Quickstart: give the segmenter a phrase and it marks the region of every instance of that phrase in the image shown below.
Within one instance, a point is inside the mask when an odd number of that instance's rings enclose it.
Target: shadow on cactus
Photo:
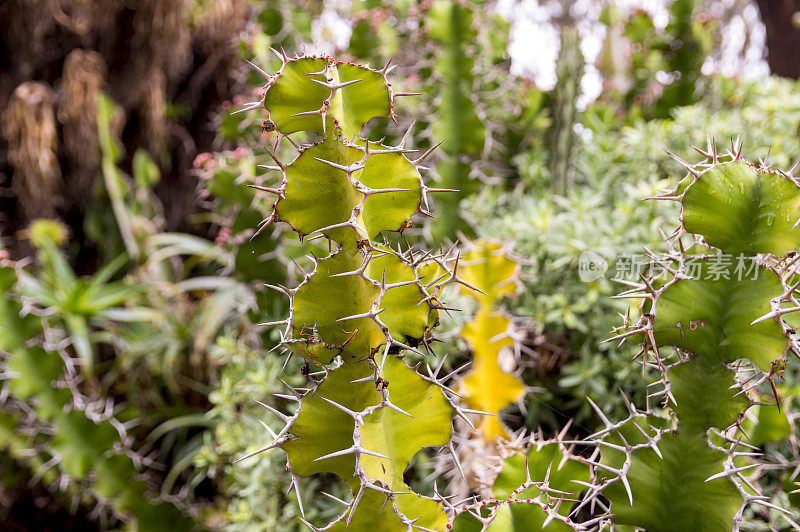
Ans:
[[[327,242],[331,253],[323,258],[313,257],[314,268],[296,288],[273,286],[291,299],[289,318],[269,325],[285,325],[280,345],[289,355],[302,357],[315,367],[307,372],[309,388],[289,389],[286,398],[299,403],[292,416],[268,408],[287,423],[282,431],[271,434],[273,441],[247,457],[278,447],[284,449],[298,495],[300,478],[323,473],[334,473],[349,485],[353,499],[342,502],[342,515],[329,525],[307,524],[314,530],[406,530],[444,530],[448,519],[439,501],[413,493],[402,478],[410,459],[423,448],[445,446],[451,438],[453,412],[465,417],[468,412],[455,405],[455,396],[432,371],[427,377],[410,368],[404,359],[425,356],[418,348],[429,350],[441,306],[437,298],[444,287],[454,282],[468,286],[445,255],[422,254],[411,248],[391,247],[383,233],[401,232],[412,224],[412,215],[425,214],[429,189],[423,182],[417,167],[430,152],[410,161],[404,139],[398,147],[358,138],[363,125],[374,117],[393,116],[393,100],[398,96],[386,79],[390,67],[379,70],[318,56],[289,57],[281,51],[282,68],[267,78],[264,99],[245,108],[263,105],[280,138],[289,141],[299,152],[292,162],[283,162],[271,151],[271,169],[281,176],[276,185],[254,187],[277,197],[273,212],[259,228],[282,220],[303,239]],[[288,135],[298,132],[316,135],[319,141],[302,145]]]

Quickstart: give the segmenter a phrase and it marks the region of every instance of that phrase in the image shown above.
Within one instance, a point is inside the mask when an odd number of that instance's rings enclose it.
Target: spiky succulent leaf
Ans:
[[[294,315],[292,326],[294,338],[314,340],[337,346],[336,353],[345,352],[352,358],[359,354],[368,354],[386,341],[378,323],[368,317],[339,321],[344,318],[369,312],[374,302],[380,295],[380,289],[376,287],[367,279],[359,275],[350,275],[339,277],[332,276],[356,270],[360,267],[364,257],[358,252],[352,253],[345,248],[318,262],[315,274],[299,287],[293,301]]]
[[[384,255],[375,255],[368,264],[365,273],[371,280],[388,285],[398,283],[410,283],[387,289],[380,301],[379,308],[381,312],[379,316],[380,321],[387,326],[393,338],[404,343],[418,344],[420,340],[429,332],[431,318],[435,322],[439,313],[425,302],[426,294],[417,283],[419,272],[401,260],[387,248],[378,246],[378,252],[384,251]]]
[[[423,301],[426,297],[416,282],[416,271],[401,260],[387,248],[382,253],[367,257],[359,251],[351,252],[344,248],[319,262],[315,274],[299,287],[294,298],[293,339],[284,344],[294,352],[316,363],[327,364],[339,353],[351,359],[374,352],[388,340],[380,324],[387,327],[392,337],[399,341],[416,343],[426,335],[429,328],[429,314],[434,313]],[[379,322],[369,317],[348,318],[368,313],[377,309]],[[365,260],[369,260],[363,273],[343,276],[338,275],[358,270]],[[381,286],[410,282],[410,284],[381,289]]]
[[[736,264],[722,265],[718,270],[721,275],[717,278],[713,275],[711,258],[697,262],[704,267],[696,279],[682,279],[669,286],[656,301],[655,310],[656,317],[654,330],[656,342],[661,345],[672,345],[714,362],[731,362],[740,358],[748,358],[767,371],[772,362],[786,351],[788,341],[779,323],[772,318],[750,325],[754,321],[771,311],[770,300],[785,293],[779,278],[770,270],[759,266],[754,278],[743,278],[736,270]]]
[[[508,257],[501,245],[494,241],[479,240],[471,243],[469,251],[464,254],[459,263],[462,279],[482,292],[464,288],[462,291],[478,301],[478,310],[473,320],[465,324],[460,335],[467,340],[473,355],[473,367],[458,385],[465,401],[471,408],[492,414],[482,418],[479,423],[482,434],[489,441],[495,441],[499,437],[508,438],[508,433],[500,419],[501,410],[511,404],[522,399],[525,393],[525,386],[520,378],[504,371],[500,364],[499,357],[504,349],[513,348],[514,342],[511,337],[512,327],[511,320],[494,307],[501,297],[515,293],[520,264]]]
[[[386,495],[377,490],[366,489],[361,500],[352,515],[348,512],[328,529],[331,532],[396,532],[407,530],[408,526],[404,525],[400,515],[393,506],[391,501],[387,501]],[[347,520],[350,516],[349,525]]]
[[[395,491],[411,493],[395,495],[393,500],[404,516],[421,519],[418,524],[434,529],[446,523],[446,516],[438,503],[414,494],[403,481],[403,473],[414,454],[424,447],[444,445],[450,438],[452,409],[439,388],[426,382],[396,357],[388,357],[379,373],[384,390],[378,390],[375,381],[368,378],[373,375],[373,367],[366,363],[346,364],[332,371],[314,393],[303,398],[300,414],[292,425],[291,434],[296,437],[281,445],[286,450],[292,472],[303,477],[323,472],[336,474],[349,484],[355,496],[363,482],[376,483]],[[360,412],[384,403],[383,391],[388,391],[388,400],[405,414],[388,406],[381,406],[363,416],[363,427],[350,415],[331,403],[331,401],[353,412]],[[367,451],[323,458],[329,454],[353,448],[357,446]]]
[[[770,253],[781,256],[800,245],[800,229],[797,225],[800,202],[800,187],[792,180],[778,173],[761,169],[745,161],[733,161],[726,163],[716,164],[704,171],[686,189],[682,200],[683,210],[683,225],[688,232],[703,235],[708,243],[732,254],[743,253],[749,255],[760,253]]]
[[[731,371],[719,364],[707,361],[698,357],[670,369],[668,373],[675,402],[673,408],[677,415],[682,428],[694,433],[703,433],[710,427],[724,429],[734,424],[740,415],[749,405],[747,398],[734,387],[735,382]]]
[[[722,464],[727,456],[724,452],[709,447],[706,434],[679,430],[675,433],[666,433],[658,443],[659,455],[652,448],[646,447],[635,450],[631,453],[632,464],[627,475],[633,501],[632,505],[624,484],[618,480],[604,490],[604,495],[611,500],[615,523],[633,525],[655,532],[665,532],[677,530],[694,531],[730,531],[734,517],[743,503],[743,498],[728,477],[722,477],[706,482],[707,478],[722,472]],[[652,436],[653,432],[648,423],[659,421],[639,416],[623,426],[608,442],[624,446],[623,440],[631,445],[647,443],[640,429]],[[602,463],[618,469],[622,467],[626,459],[625,453],[612,449],[604,449]],[[600,476],[614,478],[616,476],[600,470]]]
[[[558,442],[546,442],[532,443],[528,451],[515,454],[503,461],[502,468],[492,487],[493,502],[478,511],[488,522],[486,528],[469,512],[461,511],[453,523],[453,532],[516,532],[544,530],[549,531],[565,531],[574,529],[566,523],[552,518],[548,520],[548,513],[540,504],[544,505],[552,512],[558,504],[557,513],[566,518],[583,488],[579,482],[587,483],[590,479],[590,468],[577,460]],[[543,491],[540,487],[545,485],[550,494]],[[563,499],[559,506],[559,499]]]
[[[302,236],[319,232],[345,246],[355,240],[372,238],[384,231],[401,231],[411,225],[411,217],[420,210],[422,183],[419,172],[412,162],[396,149],[376,144],[362,142],[350,145],[334,134],[330,134],[320,143],[304,148],[296,159],[285,168],[284,189],[275,206],[276,219],[286,221]],[[323,203],[326,209],[318,208]]]
[[[450,440],[452,432],[450,421],[452,409],[439,388],[425,381],[397,358],[387,358],[381,373],[382,378],[388,383],[389,401],[411,416],[385,407],[365,418],[365,425],[362,429],[362,445],[388,457],[388,459],[372,456],[362,456],[361,466],[370,480],[375,479],[397,491],[410,491],[403,481],[403,474],[410,460],[421,448],[444,445]],[[419,525],[434,529],[446,523],[446,517],[439,503],[412,495],[396,495],[396,504],[405,515],[420,519]]]
[[[268,81],[263,103],[269,117],[275,124],[278,130],[285,134],[303,131],[324,135],[337,126],[349,140],[359,133],[364,124],[374,117],[391,115],[392,109],[392,96],[383,73],[366,67],[337,61],[326,57],[310,57],[288,58],[279,72]],[[324,85],[338,86],[352,81],[356,82],[335,90]]]
[[[381,403],[381,396],[372,381],[353,383],[352,381],[368,377],[373,373],[367,364],[345,364],[330,372],[314,394],[304,397],[300,414],[293,423],[290,432],[297,437],[281,445],[287,453],[289,466],[297,474],[304,477],[323,472],[335,473],[352,485],[358,486],[358,479],[354,478],[356,459],[355,454],[350,454],[317,461],[320,457],[351,447],[353,443],[355,424],[355,420],[349,415],[325,400],[325,398],[353,411],[358,412]]]
[[[462,256],[460,264],[463,280],[485,293],[482,293],[467,289],[461,290],[467,295],[485,304],[492,305],[496,304],[500,298],[514,294],[517,290],[517,282],[520,270],[520,263],[507,256],[503,247],[498,242],[487,240],[478,240],[473,242],[470,250]]]
[[[327,227],[345,222],[351,219],[354,208],[361,203],[363,196],[355,187],[351,181],[357,179],[359,171],[355,171],[349,179],[346,172],[320,161],[320,159],[348,167],[363,159],[363,152],[355,146],[349,146],[334,135],[330,135],[322,142],[305,149],[286,169],[286,188],[284,197],[280,198],[275,206],[277,216],[291,225],[293,229],[303,236]],[[353,232],[353,228],[336,228],[324,232],[326,235],[340,243]],[[320,209],[320,205],[325,205],[325,209]]]
[[[791,275],[780,261],[755,255],[770,253],[783,256],[799,243],[795,212],[800,204],[800,188],[791,174],[773,172],[763,163],[758,167],[742,159],[735,144],[726,155],[718,155],[714,141],[709,138],[705,162],[693,166],[679,160],[690,172],[675,190],[657,198],[682,201],[683,225],[667,243],[670,250],[666,259],[668,279],[645,280],[641,288],[647,299],[636,329],[628,332],[644,342],[641,353],[646,364],[663,372],[648,398],[659,397],[677,414],[668,420],[648,410],[646,417],[632,409],[628,420],[616,426],[604,418],[606,429],[597,433],[602,447],[602,462],[597,467],[615,524],[633,525],[650,531],[685,530],[731,530],[740,519],[746,499],[743,493],[758,495],[759,487],[742,475],[739,467],[755,468],[751,452],[737,454],[742,428],[753,433],[753,426],[742,422],[752,403],[750,379],[771,380],[787,351],[799,349],[782,314],[799,305],[787,280]],[[722,251],[713,255],[688,255],[698,251],[698,240],[691,237],[688,250],[682,245],[685,232],[695,233]],[[766,414],[763,438],[777,437],[784,433],[780,420],[768,419]],[[735,378],[732,362],[745,358],[756,364]],[[677,347],[678,362],[667,362],[659,347]],[[753,371],[754,377],[741,377]]]
[[[421,263],[411,250],[404,252],[370,241],[384,231],[401,231],[411,226],[411,216],[422,211],[420,205],[427,192],[416,165],[404,157],[408,150],[356,138],[365,123],[375,116],[394,116],[392,100],[395,94],[384,77],[389,68],[380,71],[316,56],[293,58],[282,55],[282,70],[269,78],[263,103],[273,124],[282,136],[305,130],[325,137],[313,146],[293,144],[301,154],[289,165],[272,156],[284,177],[279,186],[265,190],[278,196],[274,212],[266,221],[287,221],[301,237],[318,234],[328,239],[331,255],[315,261],[315,270],[295,289],[278,288],[290,297],[292,306],[282,347],[322,366],[337,362],[321,382],[314,382],[314,389],[300,398],[300,411],[287,420],[288,426],[267,449],[278,445],[285,449],[294,479],[325,472],[339,475],[350,487],[354,497],[345,513],[325,530],[444,530],[447,518],[438,502],[413,494],[403,481],[403,473],[413,455],[423,447],[444,445],[450,438],[452,407],[437,381],[426,381],[394,355],[430,340],[429,330],[438,323],[437,298],[443,286],[455,280],[454,272],[438,273],[439,264]]]
[[[479,427],[485,438],[492,441],[500,437],[508,437],[508,433],[500,419],[500,413],[502,409],[522,398],[525,393],[524,384],[519,377],[506,373],[499,364],[498,356],[503,348],[511,348],[515,344],[508,334],[511,324],[507,317],[500,315],[492,315],[489,311],[481,309],[474,319],[466,324],[462,330],[461,335],[469,343],[474,360],[472,369],[459,384],[459,391],[470,408],[490,413],[492,416],[485,416],[481,419]]]
[[[512,493],[525,483],[527,477],[525,471],[526,463],[532,482],[543,482],[546,478],[551,489],[573,494],[572,499],[576,499],[583,487],[574,481],[588,482],[590,478],[589,466],[571,459],[558,443],[550,443],[540,447],[533,445],[526,455],[517,454],[504,461],[502,470],[498,476],[493,487],[493,492],[496,497],[506,499],[512,496],[519,499],[534,498],[542,492],[535,485],[516,494]],[[489,530],[500,532],[505,531],[542,530],[553,531],[570,530],[569,526],[559,521],[553,521],[543,528],[547,515],[545,511],[536,505],[515,503],[508,505],[512,527],[500,527],[493,523]],[[573,504],[565,501],[559,510],[560,515],[567,516]]]
[[[371,189],[407,189],[407,191],[397,191],[373,194],[366,199],[362,215],[367,234],[372,238],[384,231],[399,231],[411,225],[411,216],[419,211],[421,200],[421,177],[417,168],[402,153],[391,152],[387,153],[371,153],[359,177],[360,182]],[[389,147],[379,145],[378,150],[385,150]],[[370,142],[370,149],[374,150],[376,146]]]

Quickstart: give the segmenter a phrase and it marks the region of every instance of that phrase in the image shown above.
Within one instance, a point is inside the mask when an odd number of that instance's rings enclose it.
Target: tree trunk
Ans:
[[[800,17],[800,0],[757,0],[759,11],[766,28],[766,40],[768,51],[768,63],[773,74],[794,79],[800,78],[800,29],[797,24]]]

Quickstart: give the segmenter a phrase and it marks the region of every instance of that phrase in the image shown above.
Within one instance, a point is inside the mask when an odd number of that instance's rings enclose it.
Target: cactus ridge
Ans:
[[[303,239],[326,239],[331,252],[323,258],[309,257],[315,267],[296,287],[269,286],[290,298],[290,311],[286,319],[264,325],[282,325],[280,345],[289,355],[305,358],[315,369],[308,372],[309,386],[280,396],[298,405],[291,415],[266,407],[287,424],[269,443],[241,459],[278,447],[284,449],[301,510],[299,479],[321,473],[334,473],[351,488],[352,498],[344,502],[341,516],[323,527],[304,521],[313,530],[444,530],[448,521],[439,497],[431,498],[415,494],[403,481],[403,474],[411,458],[424,447],[450,448],[453,413],[467,420],[471,410],[458,405],[457,394],[444,383],[451,375],[439,376],[441,366],[422,375],[407,365],[405,358],[429,354],[441,304],[439,298],[444,287],[453,283],[472,288],[459,269],[455,248],[437,253],[425,253],[389,243],[388,232],[402,233],[418,214],[431,216],[427,209],[428,194],[442,190],[426,187],[419,166],[433,149],[409,160],[416,151],[405,148],[408,133],[396,147],[358,137],[362,128],[373,117],[388,116],[394,120],[393,99],[398,95],[385,78],[391,67],[378,70],[321,56],[288,57],[283,51],[277,52],[283,63],[277,74],[268,76],[262,104],[279,137],[267,169],[281,173],[277,185],[254,187],[276,196],[273,211],[259,226],[259,231],[274,222],[285,222]],[[298,154],[286,164],[278,156],[280,141],[286,137]],[[322,136],[322,140],[302,145],[287,136],[299,131]]]
[[[653,198],[681,203],[681,226],[665,238],[667,254],[649,257],[667,272],[666,280],[643,278],[620,296],[640,301],[638,320],[627,320],[611,339],[640,341],[642,346],[637,356],[645,367],[655,370],[661,377],[650,385],[646,408],[640,412],[628,400],[629,417],[614,424],[592,403],[605,426],[587,442],[597,450],[589,461],[599,477],[575,512],[585,507],[600,508],[616,524],[632,525],[654,531],[681,530],[738,530],[748,503],[776,509],[797,528],[790,513],[771,504],[761,493],[756,482],[767,457],[742,440],[748,438],[742,424],[747,411],[762,400],[755,387],[767,382],[776,390],[774,381],[789,352],[800,353],[800,347],[782,315],[800,309],[793,282],[797,274],[796,246],[800,245],[797,209],[800,204],[800,182],[789,172],[775,170],[763,159],[756,165],[741,158],[741,144],[734,142],[726,153],[720,153],[710,137],[700,163],[690,164],[673,156],[689,173],[674,189]],[[655,405],[671,410],[669,418],[657,413]]]
[[[452,505],[449,509],[454,516],[452,527],[453,532],[485,531],[490,532],[520,532],[534,530],[563,531],[572,530],[584,532],[601,522],[605,516],[577,521],[572,515],[571,508],[580,502],[580,492],[587,486],[591,486],[590,468],[573,451],[574,443],[564,440],[570,425],[554,438],[546,439],[539,433],[525,437],[518,435],[501,448],[505,456],[498,468],[490,497]]]

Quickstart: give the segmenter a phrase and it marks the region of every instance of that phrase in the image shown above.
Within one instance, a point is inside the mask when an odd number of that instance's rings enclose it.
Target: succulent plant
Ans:
[[[289,57],[281,50],[282,67],[275,75],[268,75],[263,100],[244,107],[265,106],[268,124],[297,148],[296,159],[285,163],[270,151],[274,164],[268,167],[281,177],[273,187],[254,185],[255,189],[277,196],[272,213],[261,225],[284,221],[303,239],[325,239],[331,252],[324,258],[312,257],[314,268],[296,288],[272,287],[290,298],[289,318],[269,325],[285,325],[280,344],[290,356],[302,357],[315,368],[308,370],[309,388],[290,389],[285,398],[299,403],[292,416],[268,407],[287,424],[273,439],[248,457],[279,446],[285,451],[297,494],[300,478],[323,473],[336,474],[351,488],[352,500],[343,503],[343,513],[324,530],[444,530],[448,519],[440,503],[412,492],[402,479],[409,461],[421,448],[446,446],[451,439],[453,412],[465,418],[470,410],[458,407],[453,393],[429,366],[427,376],[417,373],[403,359],[423,354],[417,347],[430,348],[441,305],[438,298],[443,287],[454,282],[471,287],[457,272],[458,262],[446,254],[430,255],[391,245],[388,235],[411,227],[413,214],[430,214],[423,208],[432,189],[425,185],[417,168],[432,150],[411,161],[404,141],[394,147],[358,137],[362,128],[372,117],[387,116],[394,119],[393,100],[404,94],[395,92],[386,78],[391,68],[375,69],[322,56]],[[318,136],[319,141],[303,145],[288,136],[299,131]]]
[[[476,82],[475,63],[471,49],[477,37],[473,8],[469,4],[452,0],[438,0],[431,4],[426,16],[425,24],[429,37],[441,47],[436,59],[433,71],[439,74],[441,83],[440,94],[436,101],[439,110],[438,119],[433,122],[433,135],[444,139],[442,149],[446,156],[435,168],[443,186],[455,190],[441,198],[440,220],[430,228],[437,241],[446,238],[455,239],[456,231],[467,227],[459,211],[459,201],[476,190],[477,179],[470,176],[471,168],[470,160],[479,157],[484,147],[486,128],[478,114],[474,98]]]
[[[640,411],[629,403],[630,416],[614,423],[597,410],[606,426],[590,439],[597,451],[590,460],[599,478],[582,503],[610,511],[616,524],[632,525],[652,531],[681,530],[738,530],[748,503],[774,508],[758,487],[757,476],[766,458],[747,440],[742,425],[747,410],[762,402],[755,388],[769,384],[779,402],[774,380],[781,377],[787,353],[799,347],[783,315],[798,310],[796,248],[800,243],[796,209],[800,203],[800,184],[791,172],[778,171],[762,160],[758,165],[741,158],[741,145],[733,143],[727,153],[719,153],[710,137],[701,163],[691,165],[675,157],[689,172],[676,188],[655,198],[681,202],[681,226],[666,239],[668,253],[650,256],[660,276],[647,276],[622,295],[639,299],[639,318],[610,340],[637,339],[643,343],[638,355],[645,367],[655,369],[660,377],[651,387],[646,410]],[[654,408],[656,399],[672,412],[667,418]],[[776,404],[759,407],[777,409]]]
[[[578,523],[570,517],[570,510],[580,501],[580,491],[590,482],[590,468],[585,464],[579,462],[571,447],[565,446],[563,439],[569,426],[554,439],[546,439],[536,435],[519,439],[502,448],[507,455],[501,463],[491,490],[491,496],[454,505],[449,508],[454,516],[453,532],[517,532],[537,530],[559,531],[570,530],[589,530],[597,521]]]
[[[498,438],[511,438],[500,418],[500,411],[513,403],[521,401],[525,394],[525,385],[519,377],[504,370],[499,359],[504,349],[513,349],[515,345],[513,323],[497,306],[500,299],[516,292],[520,266],[518,262],[510,258],[504,246],[492,241],[473,241],[461,260],[463,279],[483,292],[467,291],[467,295],[476,298],[478,308],[473,319],[465,324],[460,335],[466,339],[472,352],[473,360],[471,370],[458,382],[458,390],[464,401],[470,408],[492,414],[481,419],[478,427],[484,439],[495,444]]]

